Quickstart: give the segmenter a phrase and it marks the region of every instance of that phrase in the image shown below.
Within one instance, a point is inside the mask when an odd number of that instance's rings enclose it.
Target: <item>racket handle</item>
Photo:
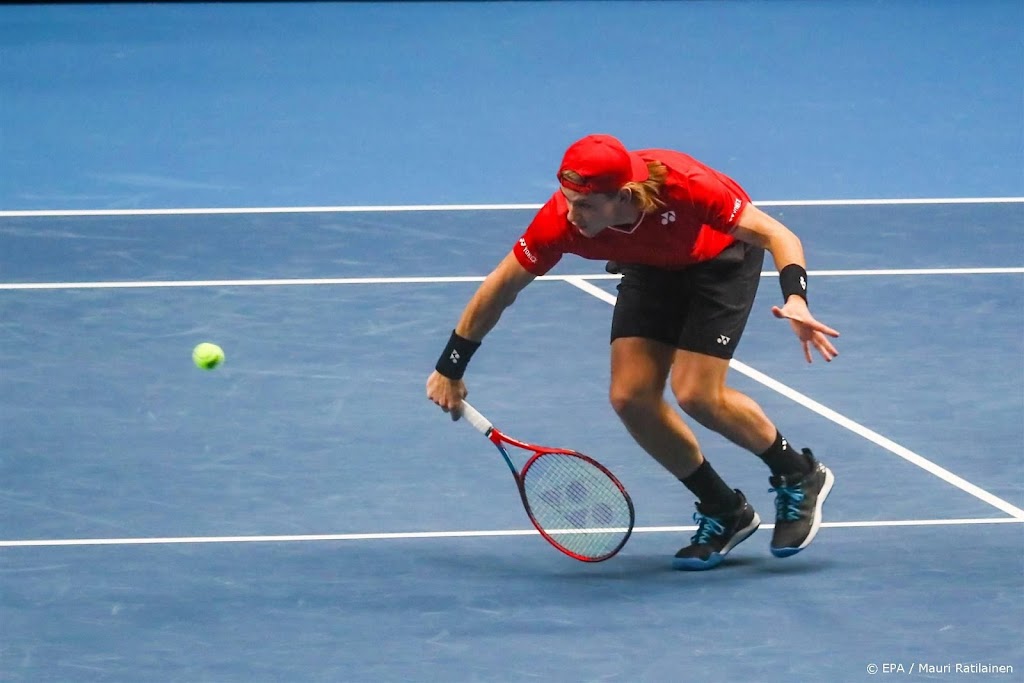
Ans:
[[[471,405],[467,401],[463,400],[461,404],[461,416],[468,420],[471,425],[486,436],[489,434],[493,427],[492,423],[488,420]]]

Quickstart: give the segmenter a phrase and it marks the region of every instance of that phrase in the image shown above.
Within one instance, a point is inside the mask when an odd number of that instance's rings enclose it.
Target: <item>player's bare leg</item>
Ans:
[[[673,559],[673,567],[686,570],[704,570],[718,565],[730,551],[758,528],[761,520],[740,491],[729,488],[703,456],[696,438],[674,407],[663,399],[667,377],[677,356],[676,348],[645,338],[625,337],[612,342],[612,378],[610,394],[611,403],[627,429],[641,447],[678,478],[699,498],[695,520],[698,524],[698,531]]]
[[[729,364],[727,360],[685,351],[678,351],[672,371],[672,387],[676,400],[686,413],[704,426],[721,434],[738,445],[760,456],[772,469],[771,486],[776,495],[776,519],[771,546],[772,553],[778,557],[788,557],[809,546],[820,528],[822,506],[834,483],[834,474],[815,458],[809,448],[798,452],[790,448],[758,404],[745,395],[725,385]]]
[[[721,434],[734,443],[753,453],[762,453],[772,445],[777,433],[776,428],[756,402],[725,384],[729,366],[729,360],[687,351],[677,350],[672,370],[672,389],[676,400],[685,413],[705,427]]]
[[[677,349],[659,342],[637,337],[614,339],[611,348],[611,375],[610,402],[634,440],[650,455],[677,478],[684,479],[700,466],[703,460],[697,439],[676,410],[664,398],[666,383]]]

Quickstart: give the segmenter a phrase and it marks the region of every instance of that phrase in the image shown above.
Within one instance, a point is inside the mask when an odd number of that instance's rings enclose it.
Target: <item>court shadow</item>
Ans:
[[[815,557],[777,558],[769,555],[730,557],[714,571],[726,571],[733,569],[742,572],[745,578],[755,577],[759,575],[766,576],[813,574],[830,569],[835,566],[835,562],[829,558]]]
[[[638,579],[644,579],[654,576],[670,575],[675,572],[671,566],[671,558],[667,558],[664,554],[646,554],[644,555],[632,555],[614,558],[600,563],[576,563],[577,566],[570,565],[564,566],[561,571],[548,572],[549,575],[560,579],[576,577],[598,577],[604,579],[624,581]]]
[[[706,577],[714,582],[776,577],[790,575],[811,575],[832,569],[836,563],[829,558],[809,557],[779,559],[768,555],[730,556],[720,566],[708,571],[682,571],[672,568],[672,558],[662,553],[647,553],[622,555],[600,563],[584,563],[554,554],[514,554],[472,553],[464,552],[457,555],[430,553],[420,558],[423,563],[432,566],[437,572],[452,575],[471,575],[477,579],[522,579],[527,575],[533,583],[556,582],[562,585],[589,584],[595,581],[637,584],[671,582],[676,585],[688,577]]]
[[[426,553],[421,555],[420,561],[433,567],[436,571],[453,574],[471,574],[477,577],[518,578],[529,576],[535,581],[550,579],[561,581],[600,579],[626,581],[643,579],[659,575],[669,575],[673,572],[670,559],[661,554],[621,555],[602,562],[591,563],[577,561],[559,554],[546,551],[542,553],[519,553],[461,552],[457,554]]]

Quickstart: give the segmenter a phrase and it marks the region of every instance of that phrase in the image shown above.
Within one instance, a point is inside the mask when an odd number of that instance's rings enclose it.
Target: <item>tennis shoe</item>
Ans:
[[[741,503],[734,511],[724,514],[709,510],[698,503],[693,518],[698,525],[697,531],[691,538],[691,544],[679,550],[673,560],[673,568],[681,570],[706,570],[717,566],[733,548],[756,531],[760,524],[760,518],[741,492],[737,490]]]
[[[770,476],[770,492],[775,492],[776,520],[771,545],[771,553],[777,557],[788,557],[799,552],[810,544],[820,528],[822,507],[834,484],[834,475],[828,468],[816,460],[809,449],[803,449],[802,453],[807,458],[812,469],[806,474]]]

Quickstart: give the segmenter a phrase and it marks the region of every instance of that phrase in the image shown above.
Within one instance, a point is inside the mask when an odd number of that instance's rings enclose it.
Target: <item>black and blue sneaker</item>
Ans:
[[[770,477],[771,491],[776,494],[776,521],[771,544],[771,553],[777,557],[789,557],[799,552],[810,544],[820,528],[822,507],[834,484],[834,475],[829,469],[815,459],[811,451],[805,448],[802,452],[809,462],[811,469],[808,473]]]
[[[706,570],[717,566],[733,548],[756,531],[760,524],[760,518],[741,492],[737,490],[741,503],[735,510],[727,513],[716,512],[703,508],[699,502],[693,518],[698,525],[697,531],[691,538],[691,544],[679,550],[673,560],[673,568],[681,570]]]

